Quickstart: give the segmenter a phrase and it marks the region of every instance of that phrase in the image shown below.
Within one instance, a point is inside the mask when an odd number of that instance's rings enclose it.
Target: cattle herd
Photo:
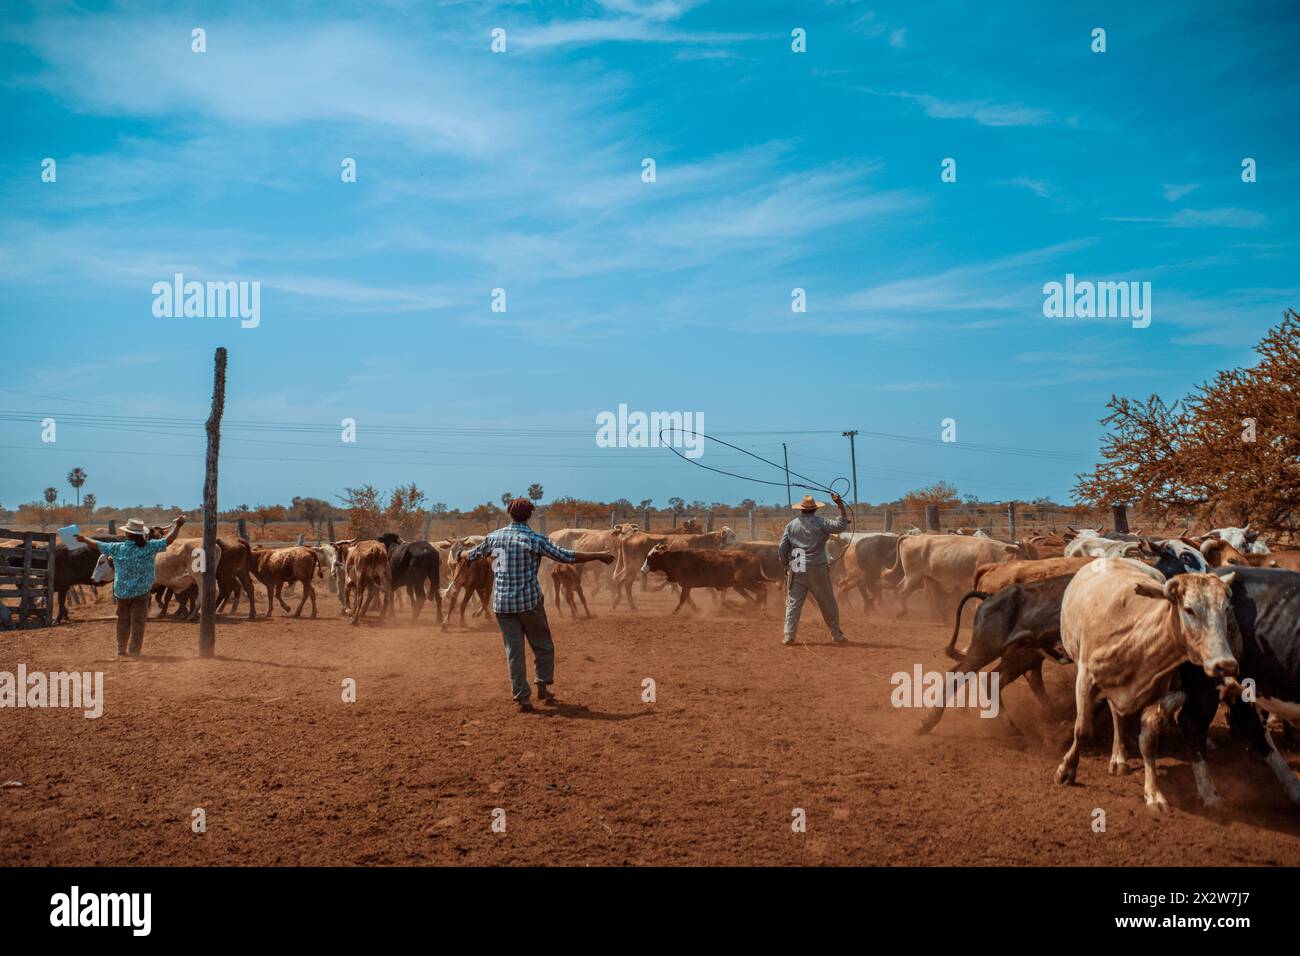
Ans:
[[[980,532],[853,532],[832,538],[833,572],[842,601],[858,595],[866,612],[875,609],[886,591],[893,593],[899,617],[909,614],[911,597],[922,591],[930,610],[954,621],[945,653],[956,661],[955,673],[972,674],[995,665],[1000,689],[1023,676],[1046,716],[1053,714],[1041,674],[1044,661],[1076,665],[1074,737],[1055,774],[1059,783],[1075,781],[1080,747],[1103,700],[1110,710],[1114,731],[1110,773],[1128,773],[1125,724],[1134,718],[1144,770],[1144,801],[1156,812],[1168,806],[1155,781],[1154,758],[1159,729],[1172,719],[1184,738],[1200,799],[1209,807],[1221,802],[1204,762],[1208,729],[1222,703],[1232,732],[1267,763],[1294,802],[1300,803],[1300,782],[1274,746],[1272,733],[1300,719],[1300,550],[1274,550],[1248,525],[1168,538],[1078,528],[1005,543]],[[327,580],[353,626],[373,610],[381,622],[406,598],[414,625],[431,598],[434,623],[447,628],[454,614],[491,617],[492,562],[463,560],[481,536],[435,541],[406,541],[391,532],[372,539],[351,538],[314,547],[256,548],[243,538],[219,537],[216,554],[217,609],[237,613],[242,594],[251,620],[259,611],[254,579],[265,588],[266,618],[278,604],[288,614],[285,592],[300,589],[295,618],[310,600],[312,618],[317,616],[316,582]],[[561,565],[544,558],[538,576],[550,580],[552,606],[591,617],[588,599],[607,589],[611,608],[637,609],[635,591],[674,588],[678,599],[672,613],[699,608],[691,593],[702,590],[725,609],[729,590],[744,600],[743,610],[768,613],[768,586],[785,584],[777,541],[739,541],[730,528],[650,533],[628,523],[606,530],[567,528],[549,534],[558,545],[574,550],[614,552],[614,564]],[[199,577],[192,558],[202,539],[183,537],[157,556],[155,595],[162,616],[176,599],[176,617],[193,618],[198,612]],[[60,544],[55,562],[60,621],[67,619],[68,589],[111,581],[111,561],[85,549],[69,551]],[[932,731],[952,702],[947,697],[922,718],[919,733]],[[958,651],[964,609],[979,600],[966,650]]]

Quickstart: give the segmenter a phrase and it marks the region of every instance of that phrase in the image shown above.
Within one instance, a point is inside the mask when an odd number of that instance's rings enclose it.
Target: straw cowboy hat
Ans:
[[[822,502],[816,501],[811,495],[805,495],[801,502],[792,506],[794,510],[812,512],[826,505]]]
[[[136,518],[132,518],[127,521],[121,529],[124,534],[147,536],[149,529],[142,521]]]

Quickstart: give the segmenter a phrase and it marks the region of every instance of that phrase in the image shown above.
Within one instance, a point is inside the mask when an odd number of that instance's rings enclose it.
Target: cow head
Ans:
[[[1140,544],[1140,553],[1155,559],[1154,565],[1167,579],[1185,573],[1206,573],[1209,569],[1209,564],[1202,552],[1187,542],[1180,539],[1162,539],[1142,538]]]
[[[1214,678],[1236,677],[1238,665],[1230,637],[1229,619],[1232,614],[1230,603],[1230,590],[1236,571],[1220,577],[1210,574],[1181,574],[1161,584],[1145,581],[1135,584],[1135,592],[1141,596],[1168,601],[1173,607],[1175,631],[1185,645],[1189,659],[1203,669],[1207,676]],[[1234,635],[1240,644],[1239,632],[1232,629]]]
[[[723,550],[733,547],[737,541],[737,537],[734,531],[729,526],[725,526],[721,529],[720,546]]]
[[[1234,566],[1248,566],[1249,562],[1243,554],[1228,542],[1218,537],[1207,537],[1201,543],[1199,549],[1206,558],[1207,564],[1211,567]]]
[[[657,543],[651,548],[646,557],[641,569],[641,573],[646,573],[662,570],[662,555],[668,552],[668,548],[666,543]]]
[[[345,564],[348,553],[357,542],[358,539],[354,538],[331,542],[331,544],[335,551],[336,559],[339,564]]]
[[[115,577],[115,569],[112,560],[108,555],[101,553],[92,572],[91,581],[92,585],[99,585],[108,583],[113,581]]]
[[[390,550],[394,547],[402,542],[401,536],[393,532],[387,532],[377,536],[377,540],[385,545],[386,549]]]

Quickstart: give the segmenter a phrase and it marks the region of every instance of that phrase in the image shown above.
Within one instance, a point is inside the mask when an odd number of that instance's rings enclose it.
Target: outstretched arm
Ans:
[[[183,515],[179,515],[174,519],[171,531],[167,534],[163,540],[169,545],[175,541],[180,531],[186,520]]]

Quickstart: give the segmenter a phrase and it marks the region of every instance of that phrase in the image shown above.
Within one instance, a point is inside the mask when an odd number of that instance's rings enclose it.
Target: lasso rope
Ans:
[[[660,444],[683,460],[697,467],[730,477],[765,485],[780,487],[796,487],[813,492],[823,492],[833,495],[838,494],[832,486],[843,480],[846,493],[852,488],[851,480],[847,477],[839,477],[832,479],[829,485],[823,485],[811,478],[790,470],[785,465],[774,462],[746,449],[701,432],[670,426],[659,431]],[[664,442],[664,434],[673,432],[695,435],[737,451],[803,481],[772,481],[732,472],[706,465],[681,453],[670,441]],[[849,512],[852,528],[852,533],[856,533],[856,513],[852,508]],[[839,556],[828,562],[828,566],[842,560],[848,552],[847,547]]]

